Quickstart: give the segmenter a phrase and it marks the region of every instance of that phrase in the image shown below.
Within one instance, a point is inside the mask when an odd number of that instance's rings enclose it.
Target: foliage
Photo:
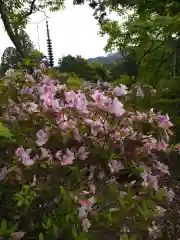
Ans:
[[[126,86],[131,86],[133,83],[134,81],[135,83],[134,79],[135,81],[135,77],[134,76],[130,77],[125,75],[122,75],[119,80],[118,78],[114,83],[117,85],[122,84],[128,85]]]
[[[116,51],[121,53],[123,57],[121,61],[111,66],[110,70],[113,77],[119,83],[121,83],[120,75],[128,75],[131,83],[127,85],[134,83],[147,84],[153,86],[157,91],[160,101],[152,102],[151,107],[159,108],[168,113],[172,118],[177,134],[173,141],[180,142],[179,135],[180,130],[179,125],[179,106],[178,99],[180,98],[179,85],[180,62],[179,47],[179,35],[179,13],[180,3],[177,1],[143,1],[139,0],[131,1],[126,1],[121,0],[117,1],[87,1],[95,11],[95,15],[99,20],[101,28],[101,34],[109,36],[107,44],[105,48],[106,51]],[[105,16],[108,11],[115,11],[121,20],[112,20]],[[78,4],[82,4],[86,1],[74,1]],[[166,103],[162,103],[163,99],[166,99]],[[173,106],[173,101],[175,102]]]
[[[136,76],[137,80],[154,86],[155,87],[157,83],[157,75],[159,80],[166,78],[175,78],[179,73],[179,35],[178,31],[179,27],[179,14],[177,10],[180,6],[178,1],[173,1],[173,3],[169,5],[169,1],[138,1],[140,0],[132,1],[125,1],[127,2],[121,1],[97,1],[99,2],[93,1],[95,5],[89,5],[95,9],[96,15],[99,12],[101,20],[101,31],[102,35],[107,34],[109,37],[106,47],[107,51],[117,50],[123,55],[124,60],[128,61],[128,66],[130,66],[130,61],[134,67],[136,62],[138,73],[134,68],[132,76]],[[116,21],[101,17],[107,10],[114,11],[121,17],[121,21]],[[77,1],[77,3],[81,3],[84,1]]]
[[[4,50],[1,60],[3,66],[6,66],[6,70],[5,71],[9,68],[7,67],[12,67],[18,64],[18,58],[16,50],[14,47],[8,47]]]
[[[0,122],[0,137],[11,138],[12,136],[12,135],[8,128],[3,125],[4,124]]]
[[[67,87],[73,89],[80,89],[83,85],[83,81],[79,78],[76,76],[72,76],[74,75],[70,76],[69,77],[66,84],[67,84]]]
[[[111,79],[111,73],[108,69],[103,63],[99,62],[91,62],[89,65],[87,61],[88,60],[86,60],[79,56],[74,57],[70,55],[68,55],[63,57],[61,58],[63,59],[59,59],[59,68],[58,68],[61,73],[68,73],[72,74],[73,73],[80,77],[81,78],[85,79],[87,81],[97,82],[98,80],[105,81],[110,81]]]
[[[1,112],[4,120],[15,138],[17,147],[11,148],[12,160],[7,167],[7,171],[1,182],[0,201],[1,205],[0,216],[9,224],[16,227],[16,233],[23,233],[27,238],[44,239],[97,239],[101,238],[114,239],[152,239],[161,232],[160,226],[166,215],[161,205],[172,200],[174,194],[171,190],[159,185],[159,179],[168,173],[168,167],[162,163],[159,154],[167,150],[171,124],[167,115],[162,115],[149,110],[143,95],[153,96],[153,91],[144,88],[145,94],[139,86],[132,88],[130,92],[124,84],[111,90],[91,89],[69,89],[64,85],[60,85],[58,80],[54,80],[36,70],[33,76],[19,72],[16,80],[10,76],[7,83],[1,89]],[[131,103],[137,101],[136,110]],[[162,239],[167,238],[163,234]]]
[[[73,73],[77,75],[82,78],[84,78],[88,80],[93,79],[93,73],[92,68],[88,65],[87,60],[84,59],[80,56],[76,56],[76,57],[69,55],[62,57],[62,59],[59,59],[59,71],[63,73]]]
[[[108,69],[103,63],[97,62],[93,62],[88,65],[92,68],[92,69],[94,77],[97,80],[95,81],[100,80],[105,82],[107,81],[111,81],[111,78],[110,71],[108,71]]]
[[[7,47],[4,51],[1,60],[1,65],[3,69],[4,73],[10,68],[15,68],[19,66],[21,62],[21,58],[19,54],[15,48],[13,47]],[[31,54],[32,51],[34,51],[34,46],[29,37],[24,31],[21,31],[20,37],[21,45],[23,49],[23,50],[27,56]]]

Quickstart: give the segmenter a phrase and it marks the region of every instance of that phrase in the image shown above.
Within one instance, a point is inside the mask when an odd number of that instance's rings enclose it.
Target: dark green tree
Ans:
[[[69,73],[74,73],[79,76],[79,77],[84,78],[87,80],[92,80],[93,76],[94,78],[93,69],[91,68],[92,67],[88,65],[87,60],[86,60],[80,56],[77,56],[75,57],[71,55],[66,55],[68,56],[65,56],[60,59],[59,60],[59,70],[60,72]]]
[[[12,67],[18,64],[19,61],[18,58],[17,52],[15,48],[13,47],[8,47],[4,50],[1,60],[2,67],[3,66],[7,69],[8,67]]]
[[[110,81],[112,80],[111,78],[110,71],[108,69],[103,63],[99,62],[92,62],[92,63],[88,65],[92,68],[93,72],[94,75],[96,80],[106,81]]]
[[[21,61],[21,57],[19,53],[16,48],[12,47],[7,47],[4,51],[1,60],[1,64],[4,71],[11,67],[15,68]],[[21,30],[20,40],[23,50],[24,53],[25,51],[26,56],[30,56],[31,54],[35,49],[35,48],[27,33],[25,31]]]

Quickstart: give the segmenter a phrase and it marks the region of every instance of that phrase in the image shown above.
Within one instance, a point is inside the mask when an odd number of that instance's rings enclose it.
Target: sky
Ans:
[[[80,55],[85,58],[87,58],[106,55],[103,49],[106,45],[107,37],[101,37],[98,35],[99,27],[97,23],[93,16],[93,11],[88,5],[78,6],[73,6],[72,1],[70,0],[66,0],[66,9],[53,13],[46,12],[48,19],[54,54],[55,62],[57,65],[58,59],[65,55],[71,54],[72,55]],[[40,51],[47,55],[46,34],[46,21],[44,21],[38,25],[38,30],[36,22],[37,23],[44,19],[44,13],[33,14],[31,20],[27,27],[27,32],[31,38],[35,45],[39,51],[38,38],[38,31],[39,34]],[[5,48],[13,45],[11,41],[5,31],[2,22],[0,24],[0,57],[1,57]]]

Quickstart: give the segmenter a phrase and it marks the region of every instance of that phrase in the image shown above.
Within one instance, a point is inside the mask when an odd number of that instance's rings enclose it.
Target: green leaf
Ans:
[[[26,58],[24,62],[25,65],[30,65],[31,61],[31,59],[30,58]]]
[[[66,222],[69,222],[70,218],[70,215],[68,214],[65,216]]]
[[[78,235],[77,236],[77,232],[75,228],[76,227],[72,228],[72,234],[74,238],[75,239],[76,239]]]
[[[24,201],[21,199],[20,199],[17,204],[18,207],[21,207],[22,206]]]
[[[142,216],[145,216],[145,212],[141,206],[138,206],[138,210]]]
[[[7,227],[7,223],[6,220],[3,219],[1,223],[1,234],[3,235],[6,231]]]
[[[0,137],[11,138],[13,135],[12,134],[7,127],[4,126],[2,122],[0,122]]]
[[[119,197],[118,199],[120,204],[123,209],[125,208],[125,202],[123,198]]]
[[[59,229],[54,223],[53,226],[53,231],[55,236],[58,236],[59,230]]]
[[[62,186],[60,189],[60,194],[62,194],[62,196],[65,192],[65,190]]]
[[[52,224],[50,216],[47,221],[47,228],[50,228]]]
[[[156,196],[157,200],[162,201],[164,198],[164,189],[162,188],[161,187],[157,193],[156,191]]]
[[[42,231],[39,235],[39,240],[44,240],[45,239],[43,234]]]

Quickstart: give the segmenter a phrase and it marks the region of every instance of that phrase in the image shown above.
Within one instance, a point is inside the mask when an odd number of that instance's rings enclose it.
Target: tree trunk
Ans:
[[[22,49],[23,49],[21,45],[21,43],[19,39],[18,40],[18,36],[15,35],[10,22],[8,17],[7,14],[3,0],[0,0],[0,12],[1,18],[3,22],[5,29],[12,42],[16,48],[17,51],[22,59],[26,58],[25,57],[25,55]]]

